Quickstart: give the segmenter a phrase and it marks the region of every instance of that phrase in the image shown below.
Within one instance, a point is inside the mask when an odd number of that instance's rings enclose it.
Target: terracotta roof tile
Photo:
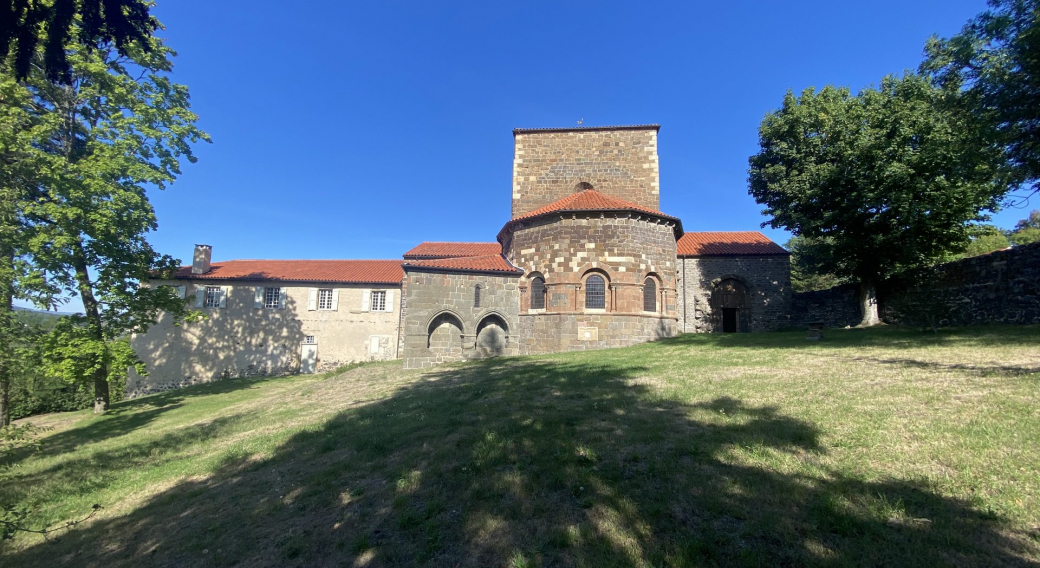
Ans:
[[[410,260],[405,262],[404,267],[430,268],[476,272],[483,272],[517,274],[523,272],[507,261],[501,254],[492,255],[438,259],[418,260]]]
[[[413,260],[435,258],[448,258],[495,255],[501,253],[501,245],[496,242],[483,243],[467,242],[424,242],[403,254],[404,259]]]
[[[677,219],[652,209],[646,208],[625,200],[603,194],[593,189],[588,189],[572,194],[538,209],[514,217],[512,221],[522,220],[557,212],[580,211],[632,211],[644,213],[675,220]]]
[[[733,232],[687,232],[677,241],[677,253],[679,257],[707,256],[750,255],[788,255],[787,251],[758,231],[737,231]]]
[[[210,271],[204,274],[192,274],[190,266],[180,267],[173,277],[180,279],[245,280],[254,281],[268,280],[278,281],[384,284],[399,284],[403,278],[402,261],[398,260],[231,260],[212,264]]]

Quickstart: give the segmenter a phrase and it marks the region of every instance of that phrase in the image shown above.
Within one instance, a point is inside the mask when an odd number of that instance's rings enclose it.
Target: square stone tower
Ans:
[[[592,188],[604,194],[623,199],[655,211],[659,210],[659,164],[657,150],[658,125],[520,129],[513,130],[515,143],[513,171],[512,218],[530,212],[583,189]]]

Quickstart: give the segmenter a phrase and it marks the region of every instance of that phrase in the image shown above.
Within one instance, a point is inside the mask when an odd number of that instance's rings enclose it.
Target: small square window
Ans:
[[[280,308],[280,304],[281,288],[273,287],[275,288],[269,287],[264,289],[264,307],[277,309]]]
[[[317,306],[318,310],[333,310],[333,289],[319,289],[318,291]]]
[[[204,306],[208,308],[220,308],[220,303],[222,290],[220,287],[208,286],[205,289]]]
[[[312,335],[306,335],[303,343],[309,345],[318,343],[316,341],[316,337]]]
[[[371,294],[371,311],[386,311],[386,291],[373,291]]]

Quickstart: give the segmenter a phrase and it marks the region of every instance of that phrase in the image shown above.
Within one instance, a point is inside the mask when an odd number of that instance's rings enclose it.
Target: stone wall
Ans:
[[[217,284],[226,290],[225,308],[194,307],[207,317],[200,322],[174,325],[170,317],[165,315],[145,333],[133,336],[131,342],[137,354],[145,364],[148,374],[144,377],[131,372],[127,384],[127,398],[228,377],[251,376],[298,372],[300,368],[301,346],[306,336],[312,336],[317,344],[317,372],[330,370],[349,362],[396,359],[399,322],[399,288],[379,285],[311,284],[301,283],[202,281],[155,281],[151,285],[184,286],[187,298],[194,298],[196,290]],[[255,289],[259,287],[281,287],[286,291],[284,308],[258,308],[254,307]],[[312,288],[337,289],[337,310],[309,310],[308,297]],[[365,309],[363,298],[374,290],[381,290],[393,296],[386,311],[374,312]]]
[[[518,353],[518,311],[519,303],[518,276],[465,272],[438,271],[406,266],[404,334],[402,354],[405,368],[424,368],[438,363],[500,355],[514,355]],[[474,307],[474,287],[481,285],[481,307]]]
[[[779,256],[732,256],[679,258],[680,324],[679,329],[683,332],[717,332],[718,314],[712,314],[711,295],[717,284],[724,279],[734,278],[744,284],[749,295],[748,302],[750,313],[740,315],[748,324],[751,332],[772,331],[788,325],[791,302],[790,267],[789,257],[785,255]]]
[[[838,327],[855,326],[862,320],[858,300],[859,288],[858,284],[846,284],[829,289],[792,294],[791,327],[806,328],[809,324],[822,322],[825,327],[833,328]]]
[[[515,146],[513,174],[512,217],[532,211],[574,193],[579,183],[588,183],[599,192],[632,202],[655,211],[659,209],[659,169],[657,149],[657,126],[599,129],[514,130]]]
[[[1040,324],[1040,243],[1033,243],[937,266],[938,278],[934,283],[925,286],[928,301],[943,303],[939,324],[957,326],[987,324]],[[908,298],[903,296],[916,285],[907,278],[894,278],[879,287],[880,310],[884,320],[895,323],[900,322],[899,305]]]
[[[514,227],[504,240],[507,259],[526,272],[520,283],[520,313],[527,315],[521,319],[521,351],[525,353],[543,353],[574,349],[584,349],[633,344],[675,333],[677,317],[676,264],[676,243],[673,223],[658,218],[629,213],[590,212],[539,218]],[[587,308],[585,304],[585,282],[591,274],[599,274],[606,282],[605,307],[600,309]],[[545,309],[531,310],[530,281],[537,276],[544,278],[546,287]],[[644,311],[644,282],[647,277],[654,278],[656,290],[655,310]],[[594,327],[596,338],[585,337]]]
[[[520,315],[520,354],[537,354],[566,351],[589,350],[627,346],[673,336],[677,334],[677,319],[672,317],[630,314],[525,313]]]
[[[938,323],[944,325],[1013,324],[1040,324],[1040,242],[944,264],[936,267],[937,278],[923,284],[929,302],[941,302],[934,312],[942,314]],[[827,290],[794,294],[791,324],[800,325],[813,321],[823,321],[829,327],[856,325],[860,320],[857,285],[849,284]],[[913,291],[917,283],[905,277],[895,277],[878,286],[879,310],[883,321],[899,324],[903,319],[898,308],[909,300],[922,297]]]

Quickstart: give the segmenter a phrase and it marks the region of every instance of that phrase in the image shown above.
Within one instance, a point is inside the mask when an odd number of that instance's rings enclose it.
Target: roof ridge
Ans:
[[[211,262],[211,264],[218,264],[230,262],[402,262],[398,259],[229,259],[225,260]]]

